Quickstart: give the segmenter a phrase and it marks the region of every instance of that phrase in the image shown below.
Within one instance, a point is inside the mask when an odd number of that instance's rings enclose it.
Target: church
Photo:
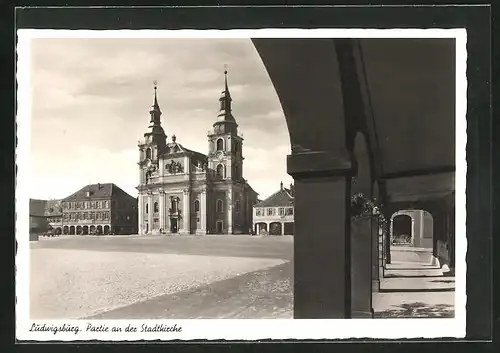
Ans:
[[[154,101],[150,111],[150,123],[143,140],[138,142],[139,152],[138,218],[139,234],[194,234],[198,235],[213,234],[249,234],[252,230],[253,205],[257,203],[257,194],[243,177],[243,138],[238,132],[238,125],[232,113],[231,105],[232,99],[227,84],[227,71],[224,71],[225,79],[225,86],[219,99],[220,111],[207,136],[208,142],[208,155],[188,149],[179,143],[174,134],[168,142],[160,118],[162,114],[158,103],[156,82],[154,88]]]

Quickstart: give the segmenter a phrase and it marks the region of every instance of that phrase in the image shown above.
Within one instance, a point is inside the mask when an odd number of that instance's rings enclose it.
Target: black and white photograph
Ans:
[[[89,340],[349,338],[461,337],[465,334],[466,224],[466,29],[298,29],[207,31],[132,30],[112,31],[20,29],[18,47],[18,96],[16,236],[18,244],[16,284],[18,337],[34,340]]]

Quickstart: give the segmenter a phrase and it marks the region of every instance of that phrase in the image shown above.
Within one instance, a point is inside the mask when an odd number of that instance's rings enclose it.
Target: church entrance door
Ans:
[[[217,221],[216,226],[216,232],[217,234],[221,234],[223,231],[223,222],[221,221]]]
[[[171,218],[171,232],[173,233],[177,233],[178,231],[178,229],[177,218]]]

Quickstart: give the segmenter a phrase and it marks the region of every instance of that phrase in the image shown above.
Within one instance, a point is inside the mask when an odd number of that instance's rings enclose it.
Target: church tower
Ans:
[[[138,143],[140,154],[139,158],[140,174],[140,184],[147,184],[147,173],[159,167],[158,162],[159,162],[158,158],[166,149],[166,141],[167,137],[162,127],[160,118],[162,114],[158,102],[156,80],[154,83],[154,100],[149,112],[150,116],[149,131],[144,134],[144,139]]]
[[[246,182],[243,178],[243,164],[242,147],[243,139],[238,133],[238,125],[232,113],[232,100],[227,81],[227,70],[224,70],[224,88],[219,99],[220,109],[216,120],[213,125],[213,130],[208,135],[209,148],[208,159],[208,166],[213,187],[213,194],[211,207],[216,211],[210,227],[215,234],[232,234],[244,232],[246,227],[244,218],[245,210],[242,205],[246,203]]]
[[[213,125],[213,130],[208,135],[209,146],[208,165],[209,169],[214,171],[215,181],[233,181],[237,182],[242,181],[243,170],[242,169],[243,164],[242,147],[243,138],[238,135],[238,126],[233,115],[231,106],[232,101],[228,86],[227,77],[227,70],[224,71],[225,79],[225,85],[223,90],[219,99],[220,109],[216,121]]]

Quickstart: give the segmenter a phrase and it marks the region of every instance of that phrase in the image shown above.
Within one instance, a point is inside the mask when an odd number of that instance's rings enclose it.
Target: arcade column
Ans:
[[[350,220],[349,209],[350,203],[351,157],[346,145],[347,122],[343,86],[340,79],[341,73],[336,41],[331,39],[269,38],[253,38],[252,41],[260,56],[275,88],[282,106],[290,136],[291,154],[287,158],[287,171],[294,179],[295,189],[294,276],[294,318],[299,319],[330,319],[351,317],[351,275]]]
[[[227,227],[227,233],[229,234],[233,234],[233,205],[232,207],[233,199],[233,191],[231,187],[228,191],[227,196],[227,222],[228,220]]]
[[[190,220],[191,222],[190,205],[191,201],[190,198],[190,194],[189,189],[184,189],[183,192],[183,214],[182,212],[183,225],[182,234],[190,234]]]
[[[202,234],[206,234],[207,226],[207,222],[206,218],[207,212],[206,191],[204,187],[201,192],[200,199],[200,226],[199,233]]]
[[[153,214],[154,210],[153,203],[153,197],[152,192],[148,192],[148,233],[152,233],[153,229]]]
[[[139,235],[142,235],[144,232],[143,228],[144,224],[144,216],[143,211],[144,213],[143,204],[143,197],[140,193],[138,196],[138,231]]]
[[[307,154],[293,154],[288,157],[288,173],[294,177],[295,183],[294,280],[294,319],[346,318],[350,317],[350,297],[351,293],[349,251],[349,230],[346,224],[349,216],[348,208],[350,197],[350,178],[347,174],[351,163],[347,160],[340,160],[326,152],[322,152],[313,157]],[[315,171],[322,171],[318,176]]]
[[[160,228],[162,232],[165,232],[166,225],[165,218],[165,198],[166,196],[164,190],[160,190],[159,195],[159,204],[160,210],[159,214],[160,220]]]

